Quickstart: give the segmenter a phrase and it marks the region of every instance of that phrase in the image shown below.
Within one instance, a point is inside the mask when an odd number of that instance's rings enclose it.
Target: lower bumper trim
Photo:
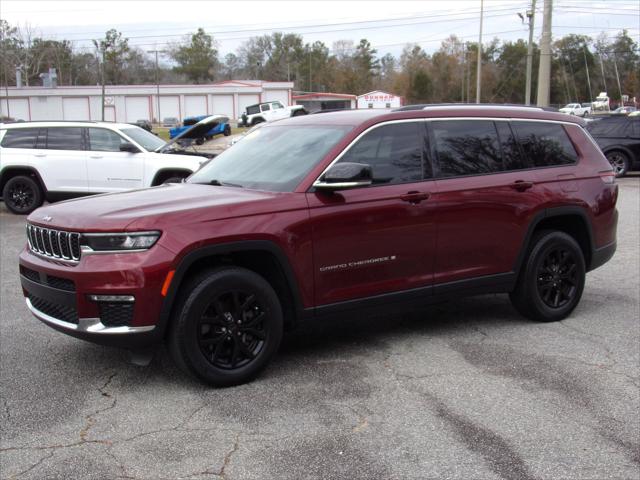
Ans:
[[[28,298],[26,298],[26,305],[34,316],[43,322],[66,330],[94,334],[116,335],[129,334],[148,332],[152,331],[155,327],[155,325],[135,327],[125,326],[109,327],[102,324],[99,318],[80,318],[77,324],[66,322],[55,318],[42,312],[34,307]]]

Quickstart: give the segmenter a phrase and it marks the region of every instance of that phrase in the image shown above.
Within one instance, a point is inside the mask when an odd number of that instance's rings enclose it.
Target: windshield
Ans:
[[[164,141],[155,135],[141,128],[137,127],[132,127],[130,128],[125,128],[121,129],[121,133],[122,132],[143,147],[146,151],[154,151],[159,148],[165,145]]]
[[[214,180],[223,184],[233,184],[248,188],[282,192],[292,191],[309,172],[352,127],[342,126],[274,126],[264,127],[247,134],[241,141],[218,156],[214,160],[189,177],[188,183],[212,183]]]

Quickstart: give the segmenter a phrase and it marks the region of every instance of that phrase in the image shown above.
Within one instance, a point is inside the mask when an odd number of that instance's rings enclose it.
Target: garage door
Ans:
[[[29,107],[29,103],[28,99],[9,99],[8,109],[6,99],[0,103],[0,116],[9,116],[17,120],[22,120],[27,121],[31,120],[30,112]]]
[[[285,106],[289,105],[288,91],[284,90],[265,90],[263,97],[265,102],[272,101],[279,101]]]
[[[250,95],[246,94],[238,95],[238,104],[239,102],[237,114],[239,118],[245,110],[247,106],[259,103],[260,99],[259,95],[255,94]]]
[[[162,119],[169,117],[175,117],[182,120],[180,113],[179,100],[179,96],[160,96],[160,115]]]
[[[208,110],[207,109],[207,99],[206,95],[189,95],[184,97],[185,111],[185,117],[191,116],[206,115]]]
[[[126,122],[135,122],[138,120],[150,120],[149,101],[149,97],[143,97],[125,97],[125,102]]]
[[[78,120],[83,121],[90,120],[89,100],[88,97],[77,97],[73,98],[62,98],[63,114],[63,120]]]
[[[116,120],[115,106],[105,106],[105,121],[111,122],[115,122]]]
[[[233,95],[212,95],[212,107],[211,114],[220,114],[225,115],[232,119],[234,115],[233,102]]]

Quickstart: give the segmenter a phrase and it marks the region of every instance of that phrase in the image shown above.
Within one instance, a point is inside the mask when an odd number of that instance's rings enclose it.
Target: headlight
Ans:
[[[153,246],[160,236],[160,232],[155,231],[151,232],[119,233],[93,234],[82,234],[82,244],[88,246],[94,251],[143,250],[149,249]]]

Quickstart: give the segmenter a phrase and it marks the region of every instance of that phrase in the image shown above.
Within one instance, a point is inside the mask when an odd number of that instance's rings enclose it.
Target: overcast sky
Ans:
[[[149,50],[180,40],[186,34],[202,27],[216,39],[221,55],[232,52],[249,37],[279,31],[302,34],[305,41],[321,40],[331,48],[334,41],[345,39],[356,42],[366,37],[382,55],[388,52],[398,56],[406,43],[417,43],[430,52],[436,50],[443,39],[454,33],[465,40],[478,41],[480,0],[364,1],[236,1],[120,0],[62,1],[0,0],[0,17],[13,25],[30,24],[37,34],[47,38],[72,40],[79,46],[89,46],[91,39],[103,37],[106,29],[115,28],[129,38],[130,45]],[[636,41],[640,41],[640,0],[554,0],[553,21],[553,38],[572,33],[596,36],[602,31],[612,36],[625,27]],[[495,36],[505,41],[528,37],[528,30],[517,15],[527,10],[530,0],[484,0],[484,43]],[[539,40],[541,29],[543,0],[537,0],[534,37]]]

